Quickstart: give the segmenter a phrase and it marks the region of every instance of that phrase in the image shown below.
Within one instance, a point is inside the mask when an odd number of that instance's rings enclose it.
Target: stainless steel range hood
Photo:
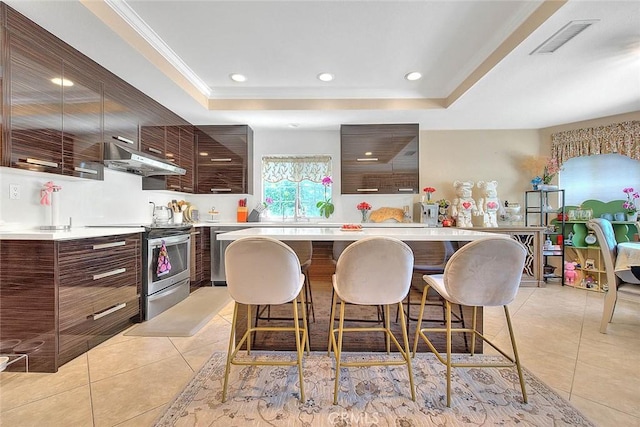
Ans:
[[[143,176],[174,175],[186,175],[186,170],[167,161],[146,154],[128,147],[113,143],[106,142],[104,145],[104,164],[111,169],[128,172]]]

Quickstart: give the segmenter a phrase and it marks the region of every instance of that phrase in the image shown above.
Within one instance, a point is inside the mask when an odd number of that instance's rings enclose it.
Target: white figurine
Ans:
[[[456,220],[456,227],[473,227],[472,220],[471,218],[478,215],[478,211],[475,200],[471,197],[474,184],[472,181],[455,181],[453,184],[457,196],[453,201],[451,211],[452,215]]]
[[[504,214],[502,206],[497,194],[497,181],[479,181],[476,186],[482,190],[482,196],[478,201],[479,211],[479,215],[483,215],[483,227],[498,227],[497,219],[499,214]]]

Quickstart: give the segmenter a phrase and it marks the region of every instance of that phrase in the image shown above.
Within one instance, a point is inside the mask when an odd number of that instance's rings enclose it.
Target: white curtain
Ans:
[[[331,176],[331,156],[265,156],[262,160],[263,179],[268,182],[274,183],[284,180],[289,180],[293,182],[300,182],[306,179],[315,182],[320,183],[324,177]]]

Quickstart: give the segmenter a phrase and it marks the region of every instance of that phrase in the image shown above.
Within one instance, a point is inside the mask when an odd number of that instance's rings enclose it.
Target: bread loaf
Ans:
[[[394,220],[398,222],[403,222],[404,216],[404,211],[399,208],[383,207],[376,210],[374,210],[370,213],[369,220],[372,222],[383,222],[387,220]]]

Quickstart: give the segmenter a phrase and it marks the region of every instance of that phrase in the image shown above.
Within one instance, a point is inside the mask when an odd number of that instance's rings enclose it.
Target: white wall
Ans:
[[[435,199],[444,198],[450,200],[456,198],[452,183],[457,180],[470,180],[476,183],[480,180],[489,181],[494,180],[498,182],[498,195],[502,202],[507,201],[524,205],[524,191],[531,189],[530,176],[521,170],[521,161],[528,156],[548,155],[547,148],[542,147],[540,135],[537,130],[469,130],[465,131],[422,131],[420,143],[420,178],[421,188],[428,186],[436,188]],[[481,197],[480,189],[474,187],[473,196],[476,200]],[[481,225],[481,218],[474,218],[474,224]]]
[[[105,169],[103,181],[94,181],[43,173],[7,168],[0,168],[0,220],[4,222],[5,226],[29,228],[42,225],[49,225],[48,208],[40,204],[40,190],[47,181],[52,181],[63,188],[56,196],[59,203],[59,219],[61,224],[68,224],[70,216],[74,225],[122,224],[133,223],[150,223],[152,207],[150,201],[160,204],[165,204],[173,198],[186,195],[163,191],[142,191],[141,177],[132,174]],[[20,200],[9,199],[9,189],[11,184],[20,185]]]

